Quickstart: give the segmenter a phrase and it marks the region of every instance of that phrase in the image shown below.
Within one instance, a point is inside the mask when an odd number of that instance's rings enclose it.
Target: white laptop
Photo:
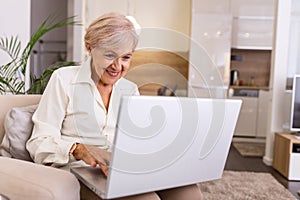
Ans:
[[[241,100],[176,97],[142,96],[127,96],[123,97],[120,105],[115,138],[109,170],[109,174],[107,178],[101,173],[99,168],[83,167],[70,169],[83,183],[103,199],[120,197],[182,186],[221,178],[229,150],[241,105]]]

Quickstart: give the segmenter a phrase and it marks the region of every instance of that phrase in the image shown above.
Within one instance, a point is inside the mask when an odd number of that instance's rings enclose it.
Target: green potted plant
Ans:
[[[0,65],[0,94],[42,94],[49,78],[53,72],[60,67],[73,65],[77,64],[74,62],[60,62],[53,65],[44,71],[40,77],[36,77],[30,73],[30,88],[25,91],[25,83],[24,79],[29,58],[33,48],[37,41],[45,34],[51,30],[66,26],[75,25],[79,25],[80,22],[74,21],[74,16],[65,18],[56,22],[57,17],[54,15],[50,15],[47,19],[43,21],[37,30],[32,36],[23,51],[21,53],[21,43],[18,38],[13,36],[9,37],[4,37],[0,38],[0,49],[7,53],[10,58],[10,61],[4,65]]]

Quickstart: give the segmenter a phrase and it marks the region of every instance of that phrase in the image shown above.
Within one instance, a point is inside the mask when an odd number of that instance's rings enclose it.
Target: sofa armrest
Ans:
[[[70,172],[29,162],[0,156],[0,193],[6,196],[10,199],[54,199],[56,200],[75,199],[73,200],[80,199],[80,185],[78,181],[75,176],[70,173]]]

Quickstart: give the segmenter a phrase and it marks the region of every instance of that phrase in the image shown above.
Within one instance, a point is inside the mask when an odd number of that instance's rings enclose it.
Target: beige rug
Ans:
[[[233,142],[233,145],[242,156],[249,157],[263,157],[265,152],[265,143],[261,143],[245,142]]]
[[[222,179],[199,184],[199,186],[202,192],[204,200],[217,200],[221,199],[224,200],[296,200],[296,198],[269,173],[242,172],[230,171],[224,171]]]

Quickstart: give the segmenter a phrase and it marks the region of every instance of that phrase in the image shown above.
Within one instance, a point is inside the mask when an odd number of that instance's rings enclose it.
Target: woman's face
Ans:
[[[107,50],[97,47],[90,50],[91,60],[92,73],[92,77],[98,84],[99,80],[102,84],[108,85],[112,85],[116,83],[121,77],[125,76],[125,75],[129,68],[133,52],[128,50],[123,51],[117,50]]]

